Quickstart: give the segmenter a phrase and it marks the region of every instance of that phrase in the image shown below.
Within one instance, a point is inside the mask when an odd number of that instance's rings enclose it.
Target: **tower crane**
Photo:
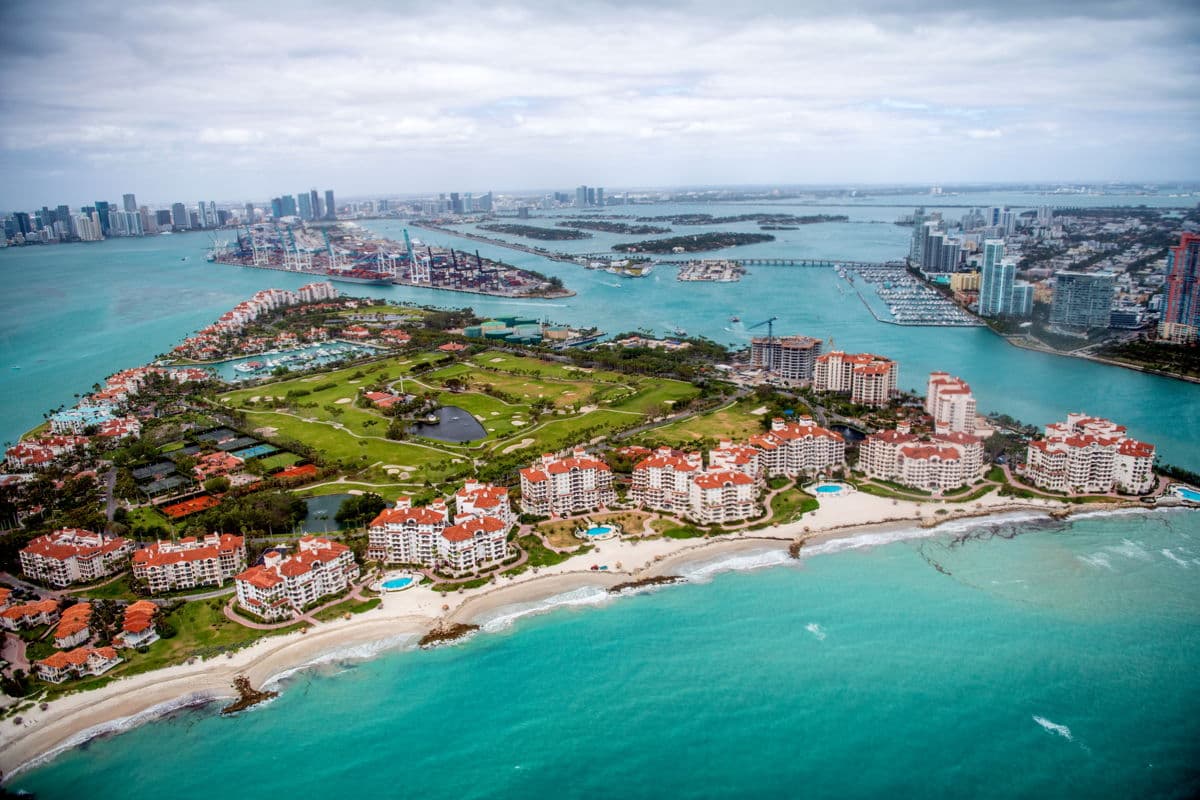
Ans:
[[[747,330],[752,330],[764,326],[768,327],[767,347],[766,351],[765,366],[768,373],[775,372],[775,355],[774,350],[773,323],[778,320],[778,317],[774,316],[766,320],[747,327]]]

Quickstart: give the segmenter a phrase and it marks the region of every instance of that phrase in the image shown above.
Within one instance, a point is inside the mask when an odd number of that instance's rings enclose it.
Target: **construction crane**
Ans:
[[[340,261],[337,250],[333,246],[326,229],[322,229],[330,260],[330,270],[337,271],[342,271],[344,267],[343,263]]]
[[[778,317],[774,316],[766,320],[747,327],[747,330],[752,330],[764,326],[768,327],[767,347],[766,351],[765,366],[768,373],[774,372],[775,363],[774,365],[775,357],[774,352],[773,323],[778,320]]]

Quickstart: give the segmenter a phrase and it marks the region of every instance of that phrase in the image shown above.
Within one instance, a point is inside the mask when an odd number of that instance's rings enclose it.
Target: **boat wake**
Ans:
[[[1041,716],[1035,715],[1031,718],[1048,733],[1057,735],[1062,737],[1069,741],[1074,742],[1074,738],[1070,729],[1068,726],[1055,723]]]
[[[822,626],[817,623],[810,623],[805,626],[805,629],[809,632],[819,641],[824,641],[827,635]]]

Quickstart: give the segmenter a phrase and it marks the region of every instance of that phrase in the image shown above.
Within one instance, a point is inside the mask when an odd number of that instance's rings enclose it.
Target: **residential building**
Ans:
[[[134,648],[146,646],[158,640],[159,636],[155,622],[159,610],[156,604],[147,600],[139,600],[131,604],[127,605],[124,611],[121,632],[115,639],[114,644],[119,647]]]
[[[80,529],[61,529],[53,533],[34,538],[20,553],[22,572],[26,577],[54,586],[62,587],[78,582],[89,583],[118,572],[133,549],[133,543],[120,537],[110,537]]]
[[[693,481],[703,470],[700,454],[679,452],[668,447],[662,447],[646,458],[635,464],[632,474],[630,498],[640,505],[661,511],[684,514],[689,512],[691,505],[691,486]]]
[[[183,203],[173,203],[171,210],[171,221],[172,225],[175,230],[188,230],[190,226],[188,211]]]
[[[976,429],[976,402],[969,385],[964,381],[945,372],[932,372],[929,377],[924,405],[924,409],[933,419],[936,426],[944,426],[950,431],[966,433],[973,433]]]
[[[924,439],[910,432],[905,425],[896,430],[886,430],[867,436],[860,446],[858,468],[872,478],[879,478],[930,492],[941,492],[957,488],[979,479],[983,464],[983,440],[969,434],[958,432],[936,433]]]
[[[86,602],[80,602],[68,607],[62,611],[54,635],[54,644],[56,648],[63,650],[81,645],[89,640],[92,635],[90,624],[93,612],[92,605]]]
[[[750,437],[749,445],[759,451],[763,469],[767,477],[784,476],[795,478],[802,474],[825,471],[845,463],[845,442],[840,434],[816,425],[810,417],[800,417],[796,422],[787,422],[779,418],[773,419],[770,432]]]
[[[1055,327],[1077,331],[1085,331],[1096,328],[1107,328],[1110,322],[1115,282],[1115,274],[1108,272],[1092,272],[1061,271],[1054,276],[1052,304],[1050,322]]]
[[[449,511],[443,501],[438,500],[428,506],[414,508],[409,497],[399,497],[393,508],[384,509],[371,523],[368,529],[368,559],[393,564],[412,564],[435,565],[438,555],[438,539],[443,531],[450,523]]]
[[[611,469],[605,462],[587,454],[583,448],[577,448],[568,456],[544,455],[529,468],[520,471],[521,507],[525,513],[543,516],[566,516],[607,506],[616,500]]]
[[[1168,251],[1165,298],[1160,337],[1172,341],[1183,343],[1195,341],[1200,333],[1200,233],[1185,232],[1181,236],[1180,244]]]
[[[336,208],[334,195],[334,191],[330,189],[331,190],[325,190],[325,218],[331,220],[336,219]],[[486,210],[491,211],[490,207]]]
[[[469,479],[455,495],[455,520],[461,522],[468,518],[494,517],[501,522],[507,534],[508,529],[517,524],[517,516],[511,505],[507,488]]]
[[[1016,317],[1029,317],[1032,313],[1033,308],[1034,288],[1032,284],[1022,281],[1014,281],[1009,307],[1009,316]]]
[[[1012,296],[1015,273],[1015,262],[1004,258],[1004,241],[1000,239],[989,239],[984,242],[979,295],[978,310],[979,316],[990,317],[1004,316],[1008,314]]]
[[[848,394],[853,403],[877,407],[886,406],[897,391],[897,363],[884,357],[867,353],[850,354],[840,351],[833,351],[816,357],[812,386],[815,391]]]
[[[34,670],[38,677],[46,682],[61,683],[70,679],[83,677],[87,675],[100,675],[123,661],[114,648],[110,647],[91,648],[87,647],[81,647],[68,651],[59,651],[44,659],[37,661],[34,666]]]
[[[822,340],[803,336],[789,336],[787,337],[756,337],[751,340],[751,366],[762,369],[776,377],[789,382],[810,382],[813,377],[817,356],[821,354]]]
[[[1124,427],[1102,418],[1094,418],[1081,413],[1070,413],[1065,421],[1046,426],[1044,439],[1032,441],[1029,445],[1025,470],[1025,477],[1036,486],[1058,492],[1110,492],[1114,490],[1132,494],[1141,494],[1151,491],[1155,482],[1153,471],[1155,446],[1130,438]]]
[[[17,605],[11,605],[0,612],[0,627],[10,631],[14,631],[52,624],[58,619],[59,602],[54,599],[48,599]]]
[[[445,528],[439,537],[439,555],[443,565],[456,572],[472,571],[502,561],[507,555],[507,532],[509,528],[502,520],[493,516],[472,517]]]
[[[711,470],[697,475],[690,481],[688,516],[702,524],[720,524],[753,518],[758,515],[758,486],[755,480],[743,472],[735,470]]]
[[[236,591],[239,605],[251,612],[268,620],[286,619],[325,598],[345,592],[360,572],[349,546],[320,537],[308,536],[299,540],[297,553],[286,557],[277,550],[268,551],[260,565],[253,566],[236,576]]]
[[[709,465],[711,469],[732,470],[743,472],[761,484],[765,477],[760,450],[748,444],[736,444],[727,439],[723,439],[718,442],[717,447],[709,451]]]
[[[176,542],[160,541],[135,552],[132,559],[132,570],[135,578],[145,583],[151,592],[155,594],[200,586],[221,586],[246,568],[246,550],[244,536],[212,533],[202,537],[185,537]]]

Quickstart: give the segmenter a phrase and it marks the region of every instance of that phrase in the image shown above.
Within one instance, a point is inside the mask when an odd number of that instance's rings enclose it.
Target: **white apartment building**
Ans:
[[[787,337],[754,337],[751,343],[751,366],[765,370],[776,377],[789,382],[805,383],[812,380],[817,356],[821,353],[822,340],[803,336],[789,336]]]
[[[286,558],[277,551],[270,551],[264,556],[262,564],[249,568],[236,577],[237,603],[252,613],[269,620],[286,619],[321,599],[345,592],[360,572],[349,546],[323,538],[309,536],[299,540],[297,552]]]
[[[633,468],[630,497],[642,506],[670,513],[688,513],[691,506],[691,487],[693,480],[703,469],[700,454],[679,452],[664,446],[636,464]]]
[[[689,516],[701,524],[719,524],[754,518],[758,513],[758,485],[753,478],[741,471],[716,469],[694,476],[689,488]]]
[[[603,461],[588,455],[583,448],[576,448],[570,455],[563,457],[547,454],[528,468],[520,471],[521,507],[525,513],[543,516],[565,516],[606,506],[615,501],[611,468]]]
[[[840,351],[833,351],[816,357],[812,386],[815,391],[848,394],[852,403],[876,407],[886,406],[897,392],[898,370],[897,363],[882,356],[867,353],[851,354]]]
[[[736,444],[726,438],[718,441],[717,447],[709,451],[709,465],[711,469],[732,470],[743,472],[756,481],[762,483],[765,477],[760,450],[748,444]]]
[[[795,422],[787,422],[779,418],[773,419],[771,431],[750,437],[749,444],[759,451],[763,470],[768,477],[785,476],[794,478],[805,472],[817,472],[841,465],[845,460],[845,442],[840,434],[816,425],[810,417],[801,417]]]
[[[153,594],[208,585],[220,586],[246,568],[246,550],[243,536],[212,533],[203,537],[185,537],[176,542],[160,541],[135,552],[132,559],[132,569],[134,577],[146,583]]]
[[[517,523],[517,516],[511,504],[507,488],[469,479],[455,495],[455,519],[460,522],[469,517],[493,517],[504,523],[505,531]]]
[[[118,572],[133,549],[133,543],[120,537],[106,537],[101,534],[79,529],[61,529],[53,533],[34,538],[20,553],[22,572],[26,577],[54,586],[64,587],[73,583],[89,583]]]
[[[967,383],[944,372],[932,372],[928,380],[924,409],[933,419],[936,425],[946,425],[951,432],[974,433],[976,429],[976,401]]]
[[[870,477],[883,479],[931,492],[941,492],[966,485],[979,478],[983,465],[983,444],[980,438],[961,432],[937,433],[924,440],[906,430],[884,430],[869,436],[861,443],[858,468]]]
[[[414,508],[409,497],[399,497],[393,508],[384,509],[371,523],[368,529],[368,559],[393,564],[435,564],[438,553],[438,539],[443,531],[450,523],[449,511],[444,502],[438,500],[428,506]]]
[[[1044,439],[1030,442],[1024,476],[1034,485],[1050,490],[1064,492],[1109,492],[1115,490],[1132,494],[1142,494],[1150,491],[1154,485],[1153,465],[1155,454],[1155,446],[1128,437],[1125,428],[1106,419],[1090,417],[1084,414],[1071,413],[1064,422],[1046,426]]]
[[[456,523],[452,522],[446,503],[439,500],[426,507],[413,507],[409,498],[400,497],[393,508],[383,510],[369,525],[368,558],[392,564],[417,564],[433,567],[445,567],[457,572],[468,571],[502,561],[508,556],[507,533],[517,521],[508,501],[507,489],[470,481],[455,497],[458,512]]]
[[[438,538],[439,554],[442,562],[452,570],[458,572],[470,571],[502,561],[508,553],[507,536],[508,525],[495,516],[469,517],[462,522],[445,528]]]

